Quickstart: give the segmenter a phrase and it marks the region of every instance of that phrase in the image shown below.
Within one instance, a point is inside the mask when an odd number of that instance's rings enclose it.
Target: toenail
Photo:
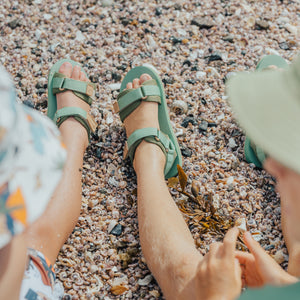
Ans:
[[[72,66],[70,63],[66,62],[62,64],[62,67],[66,68]]]

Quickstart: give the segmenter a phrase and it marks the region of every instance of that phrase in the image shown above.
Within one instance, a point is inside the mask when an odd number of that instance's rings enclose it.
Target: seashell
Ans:
[[[296,36],[298,32],[298,31],[297,27],[292,25],[288,23],[286,24],[284,25],[286,26],[284,26],[286,30],[290,33],[291,33]]]
[[[278,250],[275,254],[274,257],[273,257],[278,264],[279,264],[283,263],[286,259],[286,255],[284,253],[282,249]]]
[[[263,238],[262,232],[261,232],[257,230],[256,231],[252,231],[251,234],[253,239],[258,242]]]
[[[141,286],[145,286],[149,285],[153,278],[153,277],[152,275],[148,275],[142,279],[140,279],[138,280],[138,284]]]
[[[175,100],[172,104],[171,109],[174,113],[178,115],[181,114],[186,114],[188,110],[188,106],[187,103],[182,100]]]
[[[249,17],[246,21],[247,26],[249,27],[253,27],[255,25],[255,21],[256,21],[254,17],[250,16],[252,17]]]
[[[235,222],[235,226],[237,227],[243,232],[247,231],[246,220],[245,218],[238,218]]]

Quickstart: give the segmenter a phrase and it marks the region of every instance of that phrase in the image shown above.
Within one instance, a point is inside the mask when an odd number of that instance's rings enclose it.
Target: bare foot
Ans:
[[[142,101],[140,105],[124,120],[124,124],[126,129],[127,137],[129,137],[135,130],[147,127],[153,127],[159,129],[158,114],[158,104],[154,102],[148,102]],[[134,79],[132,83],[128,83],[126,87],[127,89],[138,88],[144,82],[152,78],[147,74],[142,74],[139,80],[138,78]]]
[[[159,128],[158,113],[158,103],[152,102],[148,102],[142,101],[140,105],[127,117],[124,121],[127,137],[129,137],[135,130],[144,128],[148,127]],[[163,162],[164,167],[165,157],[162,151],[157,145],[149,143],[143,141],[137,148],[134,161],[134,167],[136,171],[138,167],[139,163],[136,162],[143,162],[143,166],[145,163],[145,154],[149,159],[150,152],[154,152],[154,156],[158,158],[160,162]],[[131,82],[127,84],[126,88],[129,89],[134,88],[138,88],[144,82],[151,79],[150,75],[144,73],[139,79],[137,78]]]
[[[89,104],[88,104],[75,95],[72,91],[67,91],[62,93],[57,94],[57,108],[58,110],[64,107],[79,107],[83,109],[88,112],[90,108]],[[60,125],[60,130],[64,138],[65,130],[66,129],[71,126],[73,129],[71,134],[79,135],[85,149],[88,144],[88,138],[86,129],[77,121],[73,118],[69,118]],[[69,62],[65,62],[60,66],[59,73],[63,74],[69,78],[76,80],[85,81],[89,81],[86,76],[81,70],[80,66],[72,66]],[[66,130],[68,135],[70,130]]]

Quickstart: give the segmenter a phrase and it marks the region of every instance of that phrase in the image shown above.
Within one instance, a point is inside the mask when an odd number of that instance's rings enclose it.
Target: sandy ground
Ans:
[[[237,221],[252,232],[254,236],[269,253],[285,268],[288,258],[280,227],[280,201],[274,189],[274,182],[268,174],[245,162],[243,151],[244,134],[234,121],[231,111],[226,101],[224,82],[238,71],[253,71],[259,59],[268,54],[279,54],[289,62],[295,57],[299,49],[299,22],[300,6],[298,1],[247,1],[243,0],[225,1],[111,1],[87,0],[83,1],[41,0],[12,1],[2,0],[0,4],[0,62],[13,75],[19,100],[45,113],[47,105],[47,76],[50,68],[57,60],[68,57],[81,62],[93,82],[97,83],[97,100],[92,106],[92,112],[99,126],[86,153],[83,171],[82,209],[78,224],[60,252],[55,268],[58,277],[65,289],[65,299],[154,299],[163,297],[143,258],[139,242],[135,193],[136,181],[133,169],[122,157],[125,134],[118,116],[113,113],[112,103],[116,97],[122,78],[131,67],[144,64],[152,64],[160,74],[165,86],[166,95],[171,114],[171,120],[184,156],[183,168],[188,177],[188,192],[192,183],[200,198],[214,207],[220,217],[220,224],[209,222],[210,210],[206,211],[172,188],[174,199],[182,210],[199,250],[203,254],[207,252],[209,243],[221,239],[228,226]]]

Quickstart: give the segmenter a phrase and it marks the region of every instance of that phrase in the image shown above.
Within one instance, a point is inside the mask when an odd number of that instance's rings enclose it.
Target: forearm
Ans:
[[[0,291],[1,299],[8,299],[15,300],[19,299],[19,295],[21,284],[24,274],[26,259],[27,248],[26,247],[25,234],[21,234],[13,238],[13,239],[9,244],[0,250]]]
[[[291,275],[298,277],[300,277],[300,248],[298,249],[297,249],[291,253],[290,253],[289,257],[288,272]]]

